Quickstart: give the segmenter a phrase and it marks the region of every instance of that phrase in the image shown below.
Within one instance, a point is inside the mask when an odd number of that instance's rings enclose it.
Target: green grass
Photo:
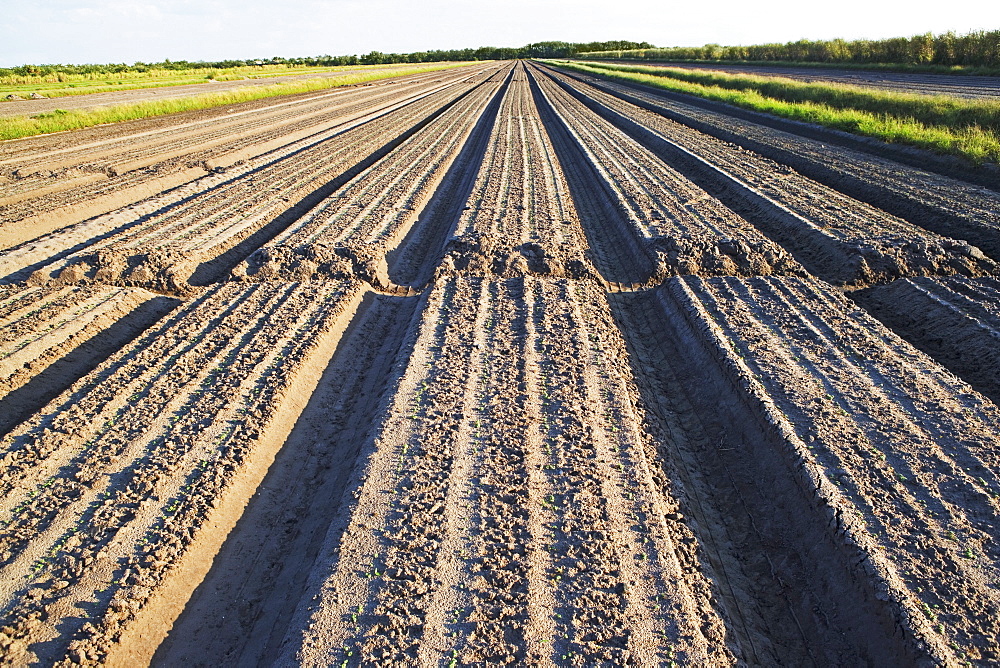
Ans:
[[[690,64],[704,66],[726,66],[730,65],[743,66],[782,67],[862,71],[874,71],[921,74],[939,74],[969,76],[1000,76],[1000,68],[983,66],[888,63],[820,62],[785,60],[686,59],[682,58],[662,59],[650,58],[599,56],[584,53],[576,55],[576,59],[598,62],[610,60],[623,60],[638,63]]]
[[[310,79],[292,82],[258,86],[250,86],[236,90],[172,99],[75,110],[61,110],[29,116],[0,118],[0,141],[78,129],[104,124],[147,118],[181,112],[218,107],[266,98],[309,92],[411,74],[449,69],[464,66],[468,63],[450,63],[430,66],[421,66],[320,79]]]
[[[144,72],[71,74],[59,73],[44,75],[0,76],[0,99],[12,93],[26,99],[34,92],[50,98],[146,88],[196,84],[214,81],[228,81],[246,79],[263,79],[282,76],[332,73],[336,72],[405,67],[404,65],[313,66],[266,65],[228,68],[195,68],[180,70],[152,69]]]
[[[754,90],[765,96],[790,102],[813,102],[839,109],[853,109],[912,118],[926,124],[953,127],[971,127],[976,125],[996,131],[1000,129],[1000,102],[989,100],[974,100],[943,95],[913,94],[879,91],[860,86],[831,83],[805,83],[778,76],[731,74],[669,67],[595,64],[591,66],[617,71],[652,74],[688,82],[734,90]]]
[[[574,63],[559,61],[561,67],[620,80],[641,83],[797,120],[809,122],[894,143],[911,145],[945,154],[958,155],[978,164],[987,161],[1000,162],[1000,103],[951,97],[893,93],[835,84],[807,84],[777,77],[734,75],[660,67],[617,65],[602,63]]]

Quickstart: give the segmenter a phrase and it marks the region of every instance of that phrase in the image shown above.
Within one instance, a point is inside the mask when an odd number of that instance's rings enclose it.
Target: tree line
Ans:
[[[214,61],[165,60],[157,63],[136,62],[132,64],[123,63],[70,65],[62,64],[40,65],[25,65],[12,68],[0,68],[0,76],[43,76],[57,74],[118,74],[158,70],[225,69],[269,65],[302,66],[340,66],[453,61],[503,60],[521,58],[560,58],[575,57],[582,52],[607,51],[622,51],[654,48],[649,42],[614,41],[578,43],[556,41],[540,42],[517,48],[499,47],[487,47],[445,50],[434,50],[400,54],[375,51],[362,55],[299,57],[288,58],[280,57]]]
[[[750,61],[928,65],[984,67],[1000,67],[1000,30],[990,31],[976,31],[960,35],[950,32],[937,35],[927,33],[910,37],[901,37],[876,40],[848,40],[839,39],[820,41],[802,40],[780,44],[766,44],[747,46],[721,46],[714,43],[699,47],[604,49],[581,53],[580,57],[598,59],[606,58],[648,60]]]

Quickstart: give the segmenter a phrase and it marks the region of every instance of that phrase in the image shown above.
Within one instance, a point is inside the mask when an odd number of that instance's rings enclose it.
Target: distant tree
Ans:
[[[617,58],[647,60],[781,61],[871,64],[916,64],[952,66],[956,65],[990,67],[1000,67],[1000,30],[994,31],[975,31],[961,36],[948,32],[935,36],[929,33],[908,37],[900,37],[877,40],[844,40],[812,41],[803,39],[783,44],[762,44],[747,46],[724,46],[709,44],[702,47],[655,48],[647,44],[625,47],[613,42],[576,45],[576,55],[585,58]]]

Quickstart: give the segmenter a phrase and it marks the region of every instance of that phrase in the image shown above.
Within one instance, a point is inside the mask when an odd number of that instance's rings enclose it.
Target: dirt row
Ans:
[[[345,493],[360,451],[380,418],[412,352],[422,299],[369,293],[363,299],[304,408],[232,532],[227,537],[208,572],[152,659],[155,665],[273,665],[289,632],[296,608],[314,594],[307,587],[313,564],[331,525],[351,495]]]
[[[43,137],[9,142],[0,156],[0,212],[5,220],[21,224],[0,226],[0,239],[6,246],[21,240],[15,232],[25,228],[42,232],[125,206],[152,194],[273,151],[339,126],[342,131],[367,115],[461,79],[475,79],[480,68],[460,68],[454,72],[424,74],[338,90],[226,107]]]
[[[131,340],[176,305],[178,301],[139,289],[102,286],[62,288],[24,288],[3,285],[0,289],[0,435],[41,407],[67,386]]]
[[[206,93],[225,92],[249,86],[265,86],[273,84],[312,79],[333,78],[412,67],[411,63],[386,67],[347,69],[329,72],[319,72],[218,81],[214,80],[196,84],[173,85],[98,93],[94,93],[39,99],[26,99],[6,101],[0,106],[0,116],[32,115],[49,112],[59,109],[76,109],[200,95]]]
[[[416,277],[429,264],[427,254],[440,252],[444,234],[432,219],[434,215],[426,205],[452,169],[463,147],[476,127],[493,121],[496,111],[496,99],[510,73],[503,71],[459,101],[381,160],[323,201],[250,256],[232,271],[233,279],[250,281],[323,279],[358,276],[385,290],[396,285],[389,275]],[[418,222],[420,229],[401,250],[400,245]],[[385,256],[392,250],[399,256],[390,270]],[[459,169],[468,169],[471,165],[464,160]]]
[[[942,237],[846,195],[759,154],[725,142],[623,100],[596,87],[556,74],[552,75],[578,99],[682,171],[784,246],[810,271],[834,283],[864,285],[905,276],[960,274],[974,276],[996,273],[998,265],[969,243]]]
[[[987,664],[997,661],[995,629],[987,620],[996,618],[1000,601],[994,588],[978,584],[993,581],[998,555],[995,542],[1000,494],[997,454],[1000,416],[996,406],[879,324],[859,308],[816,280],[777,277],[745,280],[726,278],[669,280],[659,291],[670,327],[682,316],[741,397],[742,409],[768,427],[787,470],[813,499],[810,507],[818,526],[825,525],[833,545],[839,542],[856,583],[860,581],[879,616],[886,615],[912,651],[945,665],[964,660]],[[753,445],[737,441],[732,446],[753,458]]]
[[[45,172],[73,168],[83,171],[124,173],[141,161],[160,162],[193,149],[221,146],[221,153],[229,153],[244,136],[256,136],[258,142],[269,139],[264,130],[274,131],[291,122],[306,121],[301,127],[317,125],[317,121],[342,117],[356,105],[361,104],[370,109],[382,100],[425,87],[427,81],[439,78],[424,75],[397,81],[391,86],[368,86],[348,87],[287,99],[270,100],[269,105],[254,109],[241,109],[241,105],[235,105],[204,118],[185,113],[151,121],[126,124],[134,126],[127,133],[118,128],[113,131],[106,125],[92,132],[46,135],[14,142],[6,149],[0,162],[9,181],[4,183],[4,201],[8,203],[13,195],[40,188],[27,177],[50,178],[57,175]]]
[[[653,280],[661,280],[666,275],[765,275],[773,273],[800,273],[804,271],[789,254],[754,227],[616,127],[586,107],[546,76],[537,76],[540,91],[583,152],[576,157],[590,164],[610,191],[623,218],[627,221],[631,232],[641,238],[648,254],[658,258]]]
[[[56,237],[76,241],[83,234],[98,234],[101,227],[114,225],[116,231],[88,244],[81,250],[34,271],[29,279],[32,284],[73,284],[92,281],[130,285],[183,294],[190,289],[190,282],[203,284],[224,276],[233,263],[231,255],[246,256],[238,250],[224,256],[243,242],[253,248],[260,245],[258,234],[268,235],[268,228],[280,230],[353,176],[370,166],[478,85],[458,83],[380,112],[349,129],[332,131],[283,150],[280,155],[268,155],[239,168],[198,182],[198,191],[159,208],[151,215],[138,211],[123,220],[122,214],[111,214]],[[6,252],[0,260],[12,268],[37,259],[33,244]],[[50,244],[38,244],[47,252],[51,252]]]
[[[955,277],[946,279],[919,278],[902,280],[854,293],[850,295],[880,320],[920,349],[964,379],[995,402],[1000,402],[1000,283],[995,279],[968,279]]]
[[[313,284],[219,285],[128,345],[3,439],[0,550],[0,605],[5,623],[0,639],[5,663],[104,661],[125,630],[143,626],[144,640],[123,642],[118,649],[144,654],[176,613],[175,596],[185,599],[205,562],[198,550],[226,535],[290,427],[288,411],[315,382],[320,370],[310,363],[314,356],[327,357],[363,293],[356,282]],[[147,622],[142,613],[148,606],[155,616]]]
[[[511,276],[525,275],[580,276],[591,274],[593,270],[584,254],[586,246],[563,176],[531,95],[526,72],[520,67],[515,71],[503,100],[467,205],[456,222],[443,259],[437,270],[439,275],[456,274]]]
[[[588,75],[573,73],[572,80],[589,84],[658,115],[763,156],[846,195],[943,236],[966,241],[982,250],[995,260],[1000,260],[1000,201],[995,172],[944,168],[938,170],[962,175],[958,179],[932,170],[938,163],[934,156],[922,151],[899,152],[880,142],[853,142],[805,123],[786,123],[763,114],[750,114],[726,105],[707,105],[696,99],[656,92],[649,88],[627,85]],[[985,187],[960,178],[967,178],[990,187]]]
[[[712,608],[710,587],[700,568],[694,539],[677,512],[677,486],[665,475],[645,432],[621,341],[596,283],[538,278],[495,280],[453,278],[438,282],[430,293],[408,366],[348,488],[352,495],[316,561],[308,596],[301,605],[280,662],[315,665],[360,661],[367,664],[508,663],[587,665],[608,662],[730,662],[722,620]]]

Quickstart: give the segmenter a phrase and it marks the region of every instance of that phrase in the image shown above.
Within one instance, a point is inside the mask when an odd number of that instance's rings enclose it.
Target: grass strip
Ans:
[[[560,61],[559,66],[576,71],[605,76],[623,81],[636,82],[730,104],[744,108],[820,125],[893,143],[905,144],[965,158],[976,164],[1000,161],[1000,104],[995,102],[936,96],[874,92],[861,88],[838,85],[809,84],[767,77],[697,73],[672,68],[573,63]],[[674,79],[674,73],[685,75]]]
[[[626,60],[638,63],[688,64],[706,66],[726,66],[730,65],[741,66],[786,67],[838,70],[865,71],[877,71],[899,73],[930,74],[940,74],[960,76],[1000,76],[1000,68],[984,66],[894,63],[890,62],[883,63],[823,62],[788,60],[746,60],[730,59],[672,58],[640,57],[623,52],[627,55],[620,56],[585,53],[577,54],[576,58],[588,61]]]
[[[308,80],[258,86],[250,86],[241,89],[179,98],[74,110],[61,110],[28,116],[0,118],[0,140],[7,140],[78,129],[104,124],[161,116],[174,113],[218,107],[261,99],[316,91],[388,78],[442,70],[465,66],[470,63],[448,63],[448,64],[348,75],[341,77]]]
[[[734,90],[755,90],[765,96],[790,102],[815,102],[839,109],[853,109],[912,118],[926,124],[953,127],[968,127],[979,126],[995,131],[1000,130],[1000,101],[969,99],[945,95],[887,92],[849,84],[829,83],[806,83],[775,75],[735,74],[653,66],[641,66],[594,63],[594,67],[616,71],[651,74],[684,81]]]
[[[74,96],[150,88],[232,81],[245,79],[264,80],[277,77],[327,74],[339,72],[350,73],[375,70],[401,69],[414,64],[401,65],[368,65],[266,69],[246,67],[222,70],[205,68],[172,72],[164,70],[132,74],[126,76],[64,75],[61,82],[56,76],[38,77],[5,77],[10,80],[27,79],[39,79],[30,83],[5,84],[0,76],[0,99],[12,94],[26,99],[34,92],[49,98]]]

